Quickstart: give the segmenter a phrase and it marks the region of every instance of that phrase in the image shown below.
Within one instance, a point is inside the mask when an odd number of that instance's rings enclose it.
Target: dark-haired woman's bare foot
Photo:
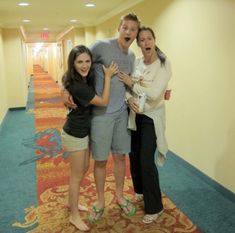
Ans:
[[[88,209],[85,205],[79,204],[78,205],[78,210],[81,211],[87,212],[88,210]],[[70,211],[70,208],[69,203],[67,206],[69,209]]]
[[[80,217],[77,217],[76,219],[71,216],[70,215],[69,221],[71,224],[75,226],[78,230],[83,231],[89,231],[90,229]]]

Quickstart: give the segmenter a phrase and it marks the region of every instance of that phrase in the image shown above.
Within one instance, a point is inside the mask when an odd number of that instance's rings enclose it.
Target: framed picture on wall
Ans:
[[[73,47],[73,44],[71,40],[69,40],[71,39],[67,40],[67,58],[69,54]]]
[[[61,44],[57,44],[58,58],[59,63],[59,67],[62,68],[63,64],[62,48],[62,45]]]

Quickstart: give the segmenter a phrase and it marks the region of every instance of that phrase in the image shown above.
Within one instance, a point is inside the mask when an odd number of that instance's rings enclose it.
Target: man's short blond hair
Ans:
[[[121,17],[119,27],[120,27],[123,22],[123,21],[128,20],[130,20],[136,22],[138,24],[138,28],[140,28],[141,22],[139,18],[136,14],[132,12],[133,13],[129,13],[125,15],[124,15]]]

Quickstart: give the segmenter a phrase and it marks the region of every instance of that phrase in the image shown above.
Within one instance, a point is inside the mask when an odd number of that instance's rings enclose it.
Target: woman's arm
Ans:
[[[142,86],[139,82],[134,82],[131,77],[131,76],[128,75],[123,73],[119,73],[119,77],[120,81],[124,82],[132,91],[138,95],[144,93],[147,95],[147,99],[152,100],[156,100],[161,97],[166,90],[169,79],[170,81],[171,73],[171,68],[169,62],[168,63],[167,61],[165,66],[160,68],[157,73],[157,78],[154,79],[152,84],[151,85],[151,86],[146,87]]]
[[[89,102],[92,104],[98,106],[107,106],[109,102],[110,90],[110,84],[111,78],[113,75],[118,73],[118,68],[117,64],[116,64],[112,62],[108,68],[107,69],[104,65],[103,68],[105,76],[104,83],[104,87],[103,92],[101,97],[97,95],[95,95],[93,99]]]

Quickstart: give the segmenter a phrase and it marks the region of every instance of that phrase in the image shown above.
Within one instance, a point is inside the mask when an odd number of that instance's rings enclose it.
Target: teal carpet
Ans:
[[[205,233],[235,233],[235,195],[210,179],[173,153],[169,152],[167,161],[164,167],[159,169],[162,190],[176,205],[179,208]]]
[[[16,233],[27,232],[26,229],[12,228],[12,224],[18,221],[23,222],[22,216],[25,216],[24,207],[37,206],[36,185],[35,163],[28,164],[27,166],[19,166],[20,163],[25,160],[34,156],[34,149],[27,148],[22,143],[23,140],[31,137],[35,134],[34,125],[34,115],[28,113],[24,110],[13,110],[8,112],[0,131],[0,160],[1,158],[0,172],[0,232],[5,233],[18,232]]]

